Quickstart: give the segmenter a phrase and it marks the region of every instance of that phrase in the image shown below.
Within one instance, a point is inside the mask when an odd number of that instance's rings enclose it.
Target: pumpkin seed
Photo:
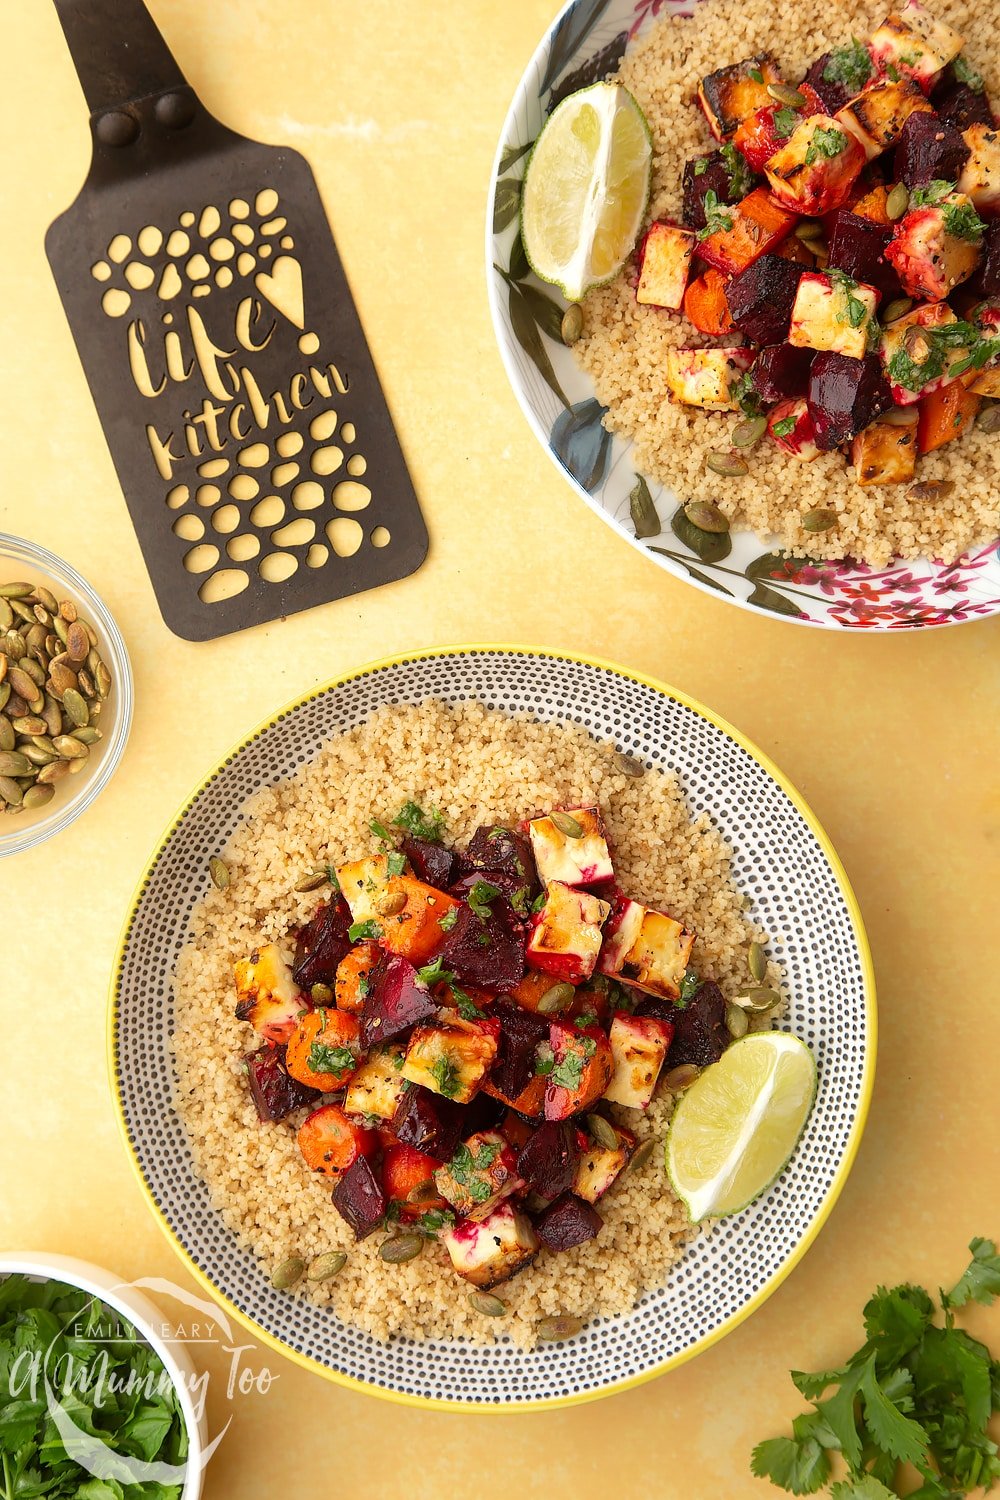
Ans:
[[[811,533],[823,532],[831,529],[838,524],[838,517],[836,511],[825,508],[815,508],[805,513],[802,517],[802,525],[804,530]]]
[[[29,736],[44,735],[47,726],[45,720],[33,715],[18,717],[13,722],[13,727],[19,734]]]
[[[780,994],[771,988],[762,986],[750,986],[738,991],[734,998],[745,1009],[758,1013],[769,1010],[780,1003]]]
[[[731,1002],[726,1005],[725,1019],[728,1032],[734,1040],[742,1037],[747,1033],[749,1026],[747,1013],[740,1005]]]
[[[32,765],[24,754],[16,750],[0,751],[0,775],[11,777],[27,776],[32,774]]]
[[[303,876],[293,885],[293,891],[297,893],[307,893],[317,889],[328,881],[328,874],[326,868],[317,868]]]
[[[908,498],[915,501],[932,501],[949,495],[955,488],[955,483],[951,481],[922,481],[910,487],[907,492]]]
[[[767,957],[764,949],[759,942],[753,941],[750,945],[748,956],[748,968],[752,978],[759,984],[765,980],[767,972]]]
[[[42,767],[55,761],[59,758],[46,748],[41,747],[34,743],[23,746],[22,752],[35,767]]]
[[[440,1198],[435,1180],[432,1176],[414,1186],[407,1196],[407,1201],[414,1204],[424,1204]]]
[[[583,825],[571,815],[562,811],[550,812],[549,819],[556,829],[566,837],[576,839],[583,837],[585,831]]]
[[[87,704],[80,692],[70,687],[63,694],[63,707],[64,711],[74,726],[78,728],[85,727],[89,722],[89,712]]]
[[[5,632],[12,627],[14,617],[12,609],[6,599],[0,597],[0,630]]]
[[[879,423],[903,427],[915,425],[917,418],[913,405],[903,408],[894,408],[882,414],[878,419]]]
[[[562,1010],[573,1001],[575,994],[574,986],[566,982],[557,982],[542,995],[537,1006],[538,1012],[542,1014],[552,1014]]]
[[[86,699],[92,699],[97,696],[95,683],[88,672],[85,667],[81,667],[78,676],[78,682],[80,691]]]
[[[16,617],[25,624],[30,625],[35,623],[35,617],[31,606],[21,600],[11,600],[11,607]]]
[[[473,1310],[486,1317],[500,1317],[505,1315],[508,1310],[507,1304],[498,1297],[490,1293],[477,1289],[472,1289],[467,1295],[467,1299]]]
[[[112,680],[110,671],[103,661],[99,661],[98,665],[95,672],[95,683],[99,695],[101,699],[107,698],[109,694]]]
[[[85,726],[71,731],[72,737],[79,740],[83,744],[89,746],[93,745],[102,739],[102,733],[98,728],[91,726]]]
[[[16,663],[26,652],[26,641],[24,635],[15,628],[7,631],[3,645],[3,651],[9,659],[10,664]]]
[[[563,343],[568,346],[573,345],[582,335],[584,328],[584,320],[582,310],[578,304],[571,304],[562,316],[560,331]]]
[[[383,1242],[379,1249],[379,1255],[382,1260],[391,1264],[399,1264],[409,1262],[421,1254],[424,1243],[423,1235],[413,1233],[403,1233]]]
[[[80,663],[86,660],[91,644],[85,625],[80,621],[75,621],[69,625],[67,631],[66,646],[67,652],[73,662]]]
[[[649,1137],[639,1145],[629,1161],[627,1170],[632,1171],[640,1169],[650,1160],[656,1145],[655,1137]]]
[[[737,424],[732,433],[732,441],[736,447],[749,449],[755,446],[763,436],[767,429],[767,418],[762,416],[757,418],[748,419]]]
[[[78,611],[75,603],[71,600],[64,600],[59,604],[58,613],[58,617],[70,624],[78,619]]]
[[[677,1066],[665,1075],[664,1082],[667,1088],[675,1091],[687,1088],[700,1076],[701,1070],[697,1065],[688,1063]]]
[[[61,698],[66,691],[76,690],[78,686],[76,673],[62,660],[54,658],[49,667],[49,680],[52,691]]]
[[[9,600],[16,600],[26,598],[34,592],[32,584],[17,581],[0,584],[0,597]]]
[[[8,679],[11,684],[12,691],[17,694],[28,702],[32,702],[37,694],[37,685],[34,680],[26,671],[22,665],[10,665],[8,672]]]
[[[348,1255],[344,1252],[327,1252],[316,1258],[311,1264],[308,1271],[308,1280],[318,1283],[333,1279],[345,1267]]]
[[[0,715],[0,751],[10,751],[14,749],[15,745],[15,733],[12,725],[6,716]]]
[[[38,661],[26,654],[18,664],[34,684],[36,689],[43,686],[45,681],[45,671]]]
[[[586,1120],[588,1132],[597,1144],[608,1150],[617,1150],[619,1145],[619,1138],[617,1132],[609,1121],[603,1116],[597,1113],[587,1114]]]
[[[887,216],[892,222],[896,222],[906,214],[910,203],[910,192],[904,183],[896,183],[887,195],[885,207]]]
[[[55,787],[35,784],[23,794],[22,803],[25,809],[36,809],[46,805],[55,796]]]
[[[566,1340],[578,1334],[584,1326],[582,1319],[568,1315],[561,1314],[543,1319],[537,1326],[536,1332],[540,1340],[558,1342]]]
[[[330,1005],[334,998],[334,991],[329,985],[318,983],[311,986],[310,993],[310,997],[313,1003],[318,1006]]]
[[[707,467],[715,473],[724,477],[745,477],[749,472],[749,467],[745,461],[736,454],[716,451],[709,453],[706,460]]]
[[[68,625],[65,619],[61,616],[57,616],[53,621],[53,629],[65,648],[68,631]]]
[[[10,807],[19,807],[23,799],[23,792],[17,781],[6,775],[0,773],[0,796]]]
[[[48,610],[40,604],[33,605],[32,612],[36,621],[44,627],[51,625],[51,616]]]
[[[40,715],[45,721],[48,735],[51,736],[60,732],[62,728],[62,717],[59,705],[50,695],[46,695],[43,708]]]
[[[51,615],[55,615],[59,609],[59,603],[50,590],[43,585],[36,585],[34,592],[34,596],[40,603]]]
[[[9,682],[0,679],[0,709],[3,709],[7,704],[11,696],[11,688]]]
[[[914,306],[913,299],[906,297],[891,300],[884,310],[881,320],[884,324],[889,324],[906,315]]]
[[[730,527],[729,519],[714,503],[697,501],[686,504],[684,512],[689,521],[700,530],[715,534],[721,534],[729,531]]]
[[[976,425],[980,430],[989,434],[1000,432],[1000,404],[984,407],[976,419]]]
[[[69,774],[70,764],[68,760],[60,759],[44,766],[38,773],[37,781],[43,784],[55,784]]]
[[[806,241],[825,238],[825,232],[824,227],[819,221],[806,219],[800,222],[795,229],[795,236],[801,240]]]
[[[86,757],[82,758],[76,758],[65,761],[69,768],[69,774],[72,775],[80,774],[85,768],[86,764]]]
[[[81,760],[87,758],[89,751],[87,746],[83,745],[70,734],[62,734],[53,737],[52,742],[56,751],[61,758],[68,760]]]
[[[379,914],[385,916],[394,916],[402,912],[407,903],[406,893],[399,891],[385,891],[375,901],[374,905]]]
[[[808,103],[806,96],[798,90],[786,84],[780,83],[769,83],[766,92],[778,102],[793,109],[799,109]]]
[[[231,884],[231,878],[229,868],[222,859],[217,856],[212,856],[209,860],[208,865],[210,877],[213,884],[218,890],[224,890]]]
[[[637,779],[645,774],[646,768],[642,762],[622,752],[617,752],[614,757],[614,766],[617,771],[629,777]]]
[[[284,1290],[291,1289],[300,1281],[305,1270],[305,1264],[301,1258],[293,1256],[282,1262],[273,1272],[271,1278],[271,1285],[278,1290]]]

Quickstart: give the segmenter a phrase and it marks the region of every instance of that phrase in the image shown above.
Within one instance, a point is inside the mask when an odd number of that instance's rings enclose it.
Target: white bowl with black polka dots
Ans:
[[[836,854],[804,801],[762,754],[725,723],[674,691],[612,665],[533,649],[462,646],[376,663],[318,690],[262,725],[211,772],[170,827],[150,862],[125,930],[111,992],[110,1044],[120,1120],[130,1154],[155,1214],[189,1269],[256,1337],[335,1381],[411,1404],[508,1410],[593,1399],[649,1379],[707,1347],[758,1307],[787,1275],[816,1235],[843,1186],[860,1139],[872,1086],[875,1042],[875,1002],[870,956],[858,907]],[[790,1004],[782,1026],[805,1040],[817,1061],[819,1082],[815,1106],[791,1161],[771,1190],[742,1213],[715,1225],[693,1241],[662,1287],[647,1293],[628,1316],[594,1319],[575,1339],[525,1352],[505,1341],[489,1348],[455,1340],[380,1343],[304,1297],[274,1290],[263,1267],[226,1227],[194,1171],[184,1127],[171,1106],[173,1006],[171,975],[195,905],[206,894],[209,858],[232,837],[251,794],[293,774],[333,736],[357,725],[385,704],[422,702],[430,698],[529,713],[542,721],[573,721],[646,763],[676,771],[694,815],[705,809],[733,850],[733,877],[749,898],[784,974]]]

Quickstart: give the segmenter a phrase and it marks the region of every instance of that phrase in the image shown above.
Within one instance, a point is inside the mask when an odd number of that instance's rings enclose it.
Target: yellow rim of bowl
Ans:
[[[842,862],[810,806],[769,757],[735,727],[697,701],[657,679],[604,659],[566,650],[496,643],[438,647],[402,653],[373,661],[298,696],[241,738],[200,782],[166,826],[135,887],[119,939],[111,981],[107,1031],[107,1061],[118,1124],[132,1168],[155,1220],[191,1275],[238,1322],[269,1349],[343,1387],[407,1406],[423,1409],[505,1414],[566,1408],[634,1389],[676,1368],[717,1343],[763,1305],[810,1249],[843,1189],[859,1147],[872,1097],[877,1045],[877,1015],[874,968],[861,910]],[[849,912],[860,957],[864,982],[867,1043],[859,1105],[841,1164],[809,1228],[781,1266],[750,1301],[709,1334],[649,1370],[595,1390],[531,1401],[503,1403],[445,1400],[390,1390],[351,1377],[291,1348],[261,1326],[220,1291],[183,1246],[152,1195],[130,1138],[117,1079],[116,1038],[118,1011],[117,995],[127,942],[148,877],[168,841],[202,791],[230,761],[265,730],[310,701],[379,670],[447,656],[470,656],[481,652],[562,660],[611,672],[652,689],[690,709],[731,738],[756,760],[799,810],[818,841],[836,877]]]

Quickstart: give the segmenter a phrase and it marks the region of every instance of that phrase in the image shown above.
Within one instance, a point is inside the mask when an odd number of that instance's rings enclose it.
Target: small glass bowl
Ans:
[[[0,857],[27,850],[65,829],[95,801],[118,767],[129,734],[133,711],[133,679],[126,647],[117,626],[106,605],[79,573],[63,560],[38,544],[0,532],[0,583],[20,581],[46,585],[59,600],[70,598],[98,635],[100,651],[112,674],[112,687],[102,709],[100,725],[104,737],[93,749],[84,772],[58,782],[55,797],[42,809],[14,814],[0,813]]]

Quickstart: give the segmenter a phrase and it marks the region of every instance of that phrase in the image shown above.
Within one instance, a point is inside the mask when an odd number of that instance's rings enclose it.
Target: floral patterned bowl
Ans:
[[[1000,546],[996,542],[953,563],[897,560],[881,571],[850,559],[821,561],[781,553],[749,532],[709,536],[686,521],[679,496],[635,473],[631,442],[607,432],[589,380],[560,341],[560,324],[565,305],[554,289],[535,280],[528,267],[519,233],[520,189],[526,162],[545,117],[560,99],[615,69],[627,43],[664,14],[689,15],[696,0],[570,0],[529,62],[508,114],[494,164],[486,241],[488,287],[496,337],[511,383],[534,432],[582,498],[620,534],[666,570],[740,606],[768,611],[802,624],[882,631],[951,624],[1000,614]]]

